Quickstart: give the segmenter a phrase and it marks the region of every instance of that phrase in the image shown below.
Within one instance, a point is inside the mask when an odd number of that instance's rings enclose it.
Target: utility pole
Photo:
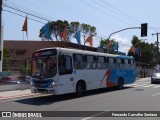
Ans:
[[[159,71],[159,67],[160,69],[159,64],[159,36],[158,36],[160,33],[157,32],[157,33],[152,34],[152,36],[155,35],[157,35],[157,56],[158,64],[157,62],[158,66],[158,73]]]
[[[0,0],[0,72],[2,72],[2,68],[3,54],[3,46],[2,33],[2,1],[4,0]]]

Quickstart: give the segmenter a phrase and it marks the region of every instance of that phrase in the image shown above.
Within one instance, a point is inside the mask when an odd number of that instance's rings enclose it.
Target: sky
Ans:
[[[2,23],[4,27],[3,32],[3,40],[27,40],[26,34],[21,31],[26,15],[28,15],[28,22],[28,40],[34,40],[41,41],[41,38],[39,38],[39,31],[42,27],[48,21],[37,18],[25,13],[9,8],[10,7],[15,8],[37,16],[51,21],[62,20],[66,20],[69,22],[76,21],[94,26],[96,27],[97,35],[93,39],[93,47],[99,47],[100,38],[108,38],[109,35],[114,32],[125,28],[134,27],[140,27],[142,23],[148,23],[148,37],[141,37],[141,33],[140,29],[132,29],[117,33],[110,37],[118,41],[119,45],[119,51],[127,53],[127,52],[131,46],[131,40],[133,35],[137,36],[144,41],[150,43],[154,43],[157,37],[152,35],[152,33],[160,32],[160,14],[158,14],[160,10],[160,0],[3,0]],[[77,43],[76,39],[72,37],[71,42]],[[81,39],[82,44],[84,39]],[[10,6],[8,8],[4,5]],[[32,19],[37,21],[30,20]],[[85,44],[88,45],[90,44]]]

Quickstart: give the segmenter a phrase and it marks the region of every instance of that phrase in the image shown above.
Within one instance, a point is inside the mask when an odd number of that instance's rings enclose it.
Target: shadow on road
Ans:
[[[55,95],[57,96],[53,95],[43,96],[30,98],[26,98],[19,100],[14,101],[22,104],[34,105],[37,106],[43,105],[47,105],[62,101],[64,101],[72,99],[80,99],[78,98],[77,98],[75,94],[66,94],[62,95]],[[108,89],[104,88],[106,89],[102,89],[87,91],[86,94],[82,97],[87,97],[93,95],[106,93],[111,92],[121,91],[121,90],[117,90],[117,88],[106,88]],[[124,89],[121,89],[123,90],[132,88],[134,87],[124,87]]]

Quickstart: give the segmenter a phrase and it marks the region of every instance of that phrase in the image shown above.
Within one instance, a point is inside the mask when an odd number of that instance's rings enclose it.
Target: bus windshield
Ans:
[[[56,56],[45,56],[47,57],[34,58],[32,61],[32,77],[39,78],[47,78],[54,77],[56,75],[57,71],[57,60]]]

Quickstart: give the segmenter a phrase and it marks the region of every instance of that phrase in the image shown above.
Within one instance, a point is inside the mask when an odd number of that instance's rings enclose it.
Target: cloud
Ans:
[[[131,45],[131,41],[126,38],[123,38],[118,35],[113,35],[115,36],[111,37],[111,39],[115,39],[115,42],[116,40],[119,44],[119,51],[122,52],[123,52],[127,54],[129,49],[130,49]]]

